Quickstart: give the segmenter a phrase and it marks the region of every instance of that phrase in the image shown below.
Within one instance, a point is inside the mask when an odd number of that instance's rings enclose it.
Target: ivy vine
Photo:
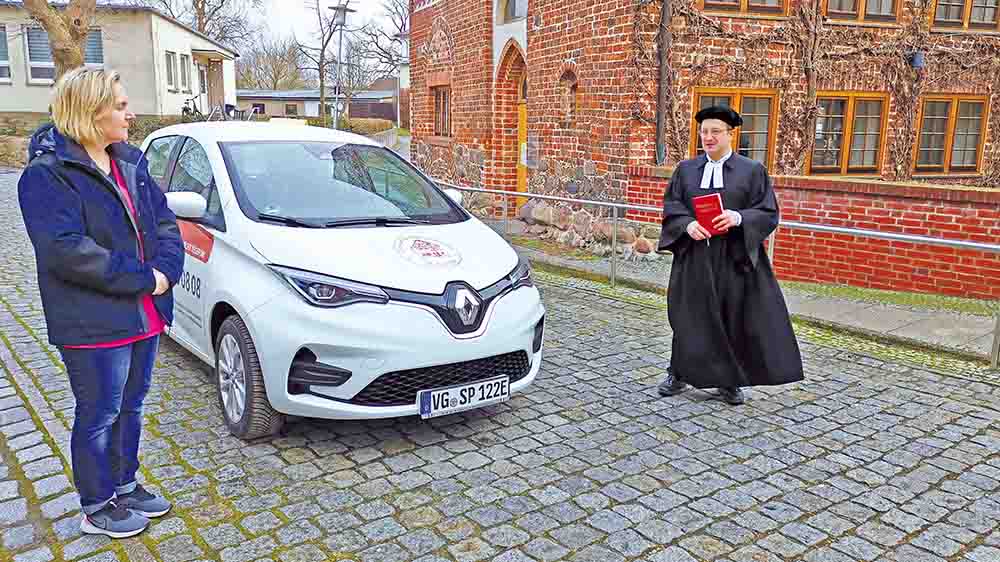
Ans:
[[[960,85],[975,76],[987,81],[984,93],[991,96],[989,131],[1000,132],[1000,37],[973,33],[930,33],[932,0],[911,0],[905,3],[904,26],[892,29],[830,24],[822,14],[820,0],[794,0],[788,17],[775,24],[753,25],[753,20],[712,17],[697,8],[693,0],[635,0],[630,78],[633,89],[632,117],[642,123],[655,124],[658,111],[665,114],[665,129],[662,140],[669,160],[676,162],[686,157],[691,128],[685,111],[691,86],[764,87],[782,92],[776,174],[803,174],[806,157],[813,149],[815,124],[818,116],[817,90],[837,83],[838,77],[853,76],[866,81],[868,91],[888,91],[895,118],[888,154],[892,167],[884,172],[887,180],[911,180],[920,96],[927,92],[963,91]],[[706,45],[718,40],[730,45],[722,55],[699,55],[682,61],[675,48],[667,56],[670,93],[656,104],[659,71],[657,45],[664,29],[673,36],[668,45]],[[978,184],[1000,186],[1000,142],[994,141],[984,159],[984,172]],[[927,64],[917,69],[909,63],[916,52],[923,52]],[[663,2],[670,2],[671,22],[659,22]],[[768,55],[776,50],[788,55],[775,60]],[[855,72],[860,66],[878,70],[867,74]]]

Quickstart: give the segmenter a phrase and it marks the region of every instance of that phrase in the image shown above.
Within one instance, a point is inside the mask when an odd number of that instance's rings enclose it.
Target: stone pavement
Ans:
[[[665,400],[655,394],[671,343],[661,310],[551,283],[542,286],[548,313],[544,365],[531,391],[488,409],[426,421],[412,418],[369,422],[294,420],[281,437],[248,444],[230,437],[222,424],[211,380],[194,357],[165,340],[146,407],[142,480],[175,502],[174,511],[141,536],[121,541],[80,536],[78,507],[70,483],[68,434],[74,401],[54,349],[47,345],[33,274],[33,259],[18,216],[13,173],[0,178],[0,335],[0,561],[282,561],[359,560],[367,562],[474,560],[518,561],[767,562],[936,561],[997,562],[1000,549],[1000,386],[957,378],[905,364],[887,362],[802,340],[807,382],[753,390],[747,405],[733,409],[696,391]]]

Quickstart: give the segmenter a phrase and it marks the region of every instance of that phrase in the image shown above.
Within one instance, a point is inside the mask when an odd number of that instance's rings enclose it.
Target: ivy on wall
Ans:
[[[819,113],[816,91],[848,76],[865,80],[868,91],[888,91],[896,117],[887,154],[892,165],[885,173],[887,180],[911,180],[920,96],[925,92],[964,91],[962,86],[972,80],[985,86],[985,94],[992,95],[988,130],[1000,135],[1000,37],[970,33],[930,33],[931,0],[911,0],[905,3],[904,26],[892,29],[828,24],[822,14],[820,0],[794,0],[788,18],[772,26],[742,25],[762,31],[742,31],[729,20],[702,13],[692,0],[634,0],[633,57],[630,74],[634,97],[631,109],[632,118],[651,125],[662,115],[663,130],[657,140],[670,161],[676,162],[687,156],[690,136],[688,91],[694,86],[767,88],[782,91],[775,173],[792,175],[804,173],[806,157],[813,149],[815,124]],[[705,45],[719,39],[732,45],[724,55],[683,57],[675,50],[660,58],[657,45]],[[994,139],[985,158],[980,185],[1000,185],[1000,139]],[[657,102],[657,90],[662,76],[668,76],[669,92]],[[925,68],[913,68],[911,58],[920,51],[926,60]],[[788,55],[772,59],[768,54],[776,50]],[[660,41],[663,32],[671,34],[670,41]],[[659,21],[663,13],[672,16],[669,22]],[[873,70],[867,73],[856,72],[861,67]],[[663,2],[671,2],[669,9],[663,9]],[[805,84],[805,90],[790,86]],[[658,63],[666,60],[666,70]]]

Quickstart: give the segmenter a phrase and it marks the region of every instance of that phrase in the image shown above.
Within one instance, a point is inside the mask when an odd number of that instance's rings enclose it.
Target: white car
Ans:
[[[154,132],[143,143],[152,176],[167,193],[168,204],[177,215],[186,250],[184,275],[175,290],[175,320],[167,335],[214,367],[224,419],[233,434],[246,439],[277,433],[286,415],[334,419],[357,419],[420,415],[426,418],[494,404],[531,385],[541,364],[544,310],[528,265],[499,234],[463,210],[459,191],[443,191],[397,154],[364,137],[323,128],[259,123],[212,123],[177,124]]]

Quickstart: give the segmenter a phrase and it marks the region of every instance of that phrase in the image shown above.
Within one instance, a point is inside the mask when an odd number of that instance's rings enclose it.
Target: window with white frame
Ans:
[[[165,53],[166,75],[166,82],[169,90],[174,90],[177,88],[176,65],[176,54],[172,52],[168,51]]]
[[[183,54],[179,56],[180,64],[180,69],[179,73],[181,88],[186,92],[191,93],[191,88],[190,55]]]
[[[6,26],[0,24],[0,83],[7,83],[11,81],[11,73],[8,47],[7,40]]]
[[[199,94],[207,94],[207,86],[208,82],[207,77],[207,69],[203,66],[199,65],[198,69],[199,85]]]
[[[41,27],[28,27],[25,34],[26,48],[28,55],[28,67],[29,83],[51,83],[55,76],[55,65],[50,46],[47,32]],[[103,35],[100,29],[95,29],[90,31],[87,37],[84,55],[84,61],[87,66],[94,67],[100,67],[104,65],[103,46]]]

